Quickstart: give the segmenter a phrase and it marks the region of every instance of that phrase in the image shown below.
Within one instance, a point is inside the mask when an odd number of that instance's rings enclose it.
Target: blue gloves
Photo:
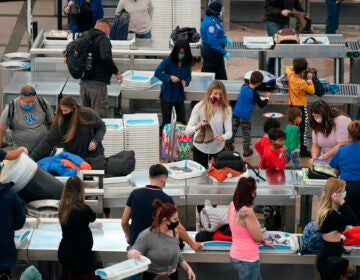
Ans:
[[[226,43],[228,47],[233,48],[233,43],[229,37],[226,37]]]
[[[225,57],[228,61],[230,58],[230,53],[228,52],[226,52]]]
[[[325,84],[327,85],[323,85],[323,88],[326,89],[324,90],[328,92],[330,91],[331,93],[335,93],[339,92],[339,86],[336,84]]]

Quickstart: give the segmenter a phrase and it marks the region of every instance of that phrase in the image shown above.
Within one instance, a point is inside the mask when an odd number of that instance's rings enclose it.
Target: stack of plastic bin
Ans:
[[[112,119],[110,118],[106,119],[106,118],[102,120],[105,122],[106,128],[106,133],[102,142],[105,152],[105,157],[108,157],[124,150],[125,145],[124,142],[124,131],[123,120],[121,119]]]

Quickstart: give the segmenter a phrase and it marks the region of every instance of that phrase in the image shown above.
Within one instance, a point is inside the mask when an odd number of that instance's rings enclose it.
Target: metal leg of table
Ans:
[[[311,221],[312,207],[312,195],[301,195],[300,204],[300,225],[303,229],[306,225],[306,224],[310,222]]]
[[[258,63],[259,63],[258,65],[259,69],[266,70],[267,68],[267,66],[266,51],[259,51],[258,54]]]
[[[334,58],[334,66],[335,64],[334,71],[334,79],[336,84],[340,84],[344,83],[344,58]]]
[[[279,77],[281,74],[282,67],[283,61],[283,59],[281,58],[275,58],[275,77]]]
[[[285,206],[281,207],[281,216],[284,217],[285,217],[285,222],[284,224],[285,228],[284,230],[288,232],[295,232],[295,206]]]

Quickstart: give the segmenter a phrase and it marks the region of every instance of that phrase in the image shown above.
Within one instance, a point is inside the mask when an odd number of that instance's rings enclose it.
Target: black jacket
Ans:
[[[304,9],[303,9],[299,0],[265,0],[264,9],[265,9],[265,13],[264,20],[267,21],[272,21],[282,23],[288,23],[289,21],[289,17],[286,17],[281,14],[281,11],[285,9],[291,10],[294,9],[301,12],[304,12]]]
[[[102,31],[94,28],[90,30],[89,34],[92,38],[92,43],[93,65],[92,70],[85,72],[84,77],[80,80],[87,80],[103,82],[110,85],[110,81],[112,74],[118,74],[118,69],[114,62],[112,58],[112,46],[110,40],[106,36],[106,34]]]

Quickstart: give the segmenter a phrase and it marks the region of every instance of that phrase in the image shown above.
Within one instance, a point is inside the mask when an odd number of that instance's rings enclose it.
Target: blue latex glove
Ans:
[[[226,37],[226,43],[228,47],[233,48],[233,43],[229,37]]]
[[[226,52],[225,57],[228,61],[230,58],[230,53],[228,52]]]
[[[339,86],[336,84],[326,84],[328,85],[323,85],[323,86],[325,89],[325,91],[330,91],[331,93],[335,93],[339,92]]]

